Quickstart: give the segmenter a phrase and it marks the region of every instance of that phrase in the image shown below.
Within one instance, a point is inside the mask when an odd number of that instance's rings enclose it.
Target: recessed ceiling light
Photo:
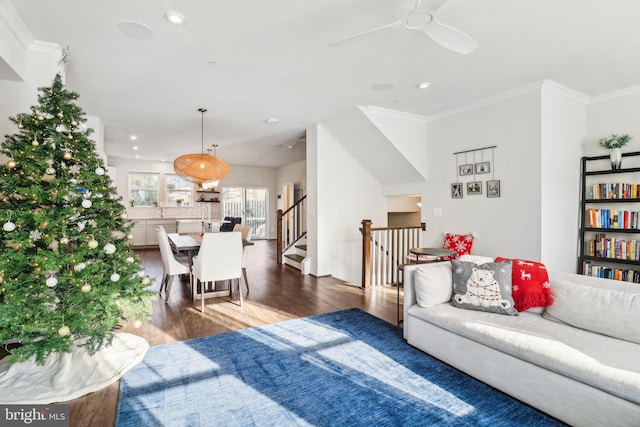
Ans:
[[[135,158],[140,158],[140,155],[136,155]]]
[[[393,83],[386,82],[384,83],[379,83],[372,85],[372,89],[375,91],[389,91],[393,89],[394,87]]]
[[[173,11],[170,11],[165,14],[166,19],[170,22],[174,24],[180,25],[184,23],[185,19],[183,15],[177,12]]]
[[[121,31],[125,34],[133,38],[140,39],[151,39],[153,36],[153,31],[147,26],[139,22],[133,21],[121,21],[118,26]]]
[[[134,146],[131,148],[135,151],[136,151],[140,148],[138,146]]]
[[[424,89],[428,88],[431,84],[430,82],[426,82],[426,81],[418,84],[417,87],[420,89]]]
[[[275,118],[269,118],[264,121],[268,124],[273,125],[274,125],[278,123],[279,121],[279,119]]]
[[[163,158],[159,161],[163,162],[167,161]]]
[[[130,140],[136,140],[139,138],[135,135],[131,135],[130,138]]]

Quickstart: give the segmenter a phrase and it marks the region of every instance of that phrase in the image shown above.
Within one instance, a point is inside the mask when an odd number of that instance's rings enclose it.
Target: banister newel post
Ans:
[[[361,287],[365,289],[370,286],[371,274],[370,272],[371,268],[371,227],[372,221],[367,219],[362,219],[362,228],[360,228],[362,235],[362,282]]]
[[[283,263],[282,256],[283,243],[282,234],[283,231],[282,226],[282,222],[283,212],[280,208],[277,212],[277,248],[276,252],[277,258],[277,264],[280,265]]]

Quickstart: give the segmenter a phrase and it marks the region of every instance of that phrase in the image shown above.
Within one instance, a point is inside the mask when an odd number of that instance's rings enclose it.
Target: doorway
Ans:
[[[268,238],[267,234],[268,214],[268,190],[265,188],[243,187],[223,187],[221,196],[222,202],[222,217],[238,217],[242,219],[242,224],[251,228],[253,232],[253,238],[258,239],[264,239]]]

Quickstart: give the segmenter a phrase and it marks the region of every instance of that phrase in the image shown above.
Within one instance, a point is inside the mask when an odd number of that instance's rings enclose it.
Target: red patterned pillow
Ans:
[[[461,235],[452,234],[446,233],[443,244],[443,249],[450,250],[454,250],[458,256],[471,254],[470,253],[473,241],[473,234]],[[435,256],[419,255],[417,259],[420,262],[432,261],[436,260],[447,261],[454,259],[456,257],[450,256],[437,257]],[[416,262],[416,255],[411,253],[407,255],[408,262]]]
[[[466,255],[470,254],[473,242],[473,236],[470,234],[465,235],[461,235],[451,234],[447,233],[444,238],[443,249],[448,250],[452,250],[456,252],[458,257],[462,255]],[[449,260],[455,257],[442,257],[441,259],[445,260]]]
[[[551,293],[550,283],[548,273],[546,267],[542,263],[526,260],[497,257],[495,262],[510,260],[512,261],[512,296],[514,300],[516,310],[522,312],[534,307],[542,307],[551,305],[553,301]]]

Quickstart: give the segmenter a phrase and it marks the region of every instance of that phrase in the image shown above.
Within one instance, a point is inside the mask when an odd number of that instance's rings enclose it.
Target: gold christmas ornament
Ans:
[[[61,336],[66,336],[70,334],[70,328],[67,326],[65,325],[60,328],[59,327],[58,334]]]
[[[15,160],[11,159],[6,164],[9,169],[13,169],[17,167],[17,162]]]
[[[87,284],[85,284],[81,287],[81,291],[85,293],[87,293],[91,291],[91,285]]]
[[[63,159],[68,160],[72,159],[72,155],[71,152],[66,151],[63,155]]]
[[[151,282],[150,281],[149,277],[144,277],[141,282],[143,285],[147,285]]]
[[[35,138],[32,142],[32,145],[35,146],[39,146],[39,141],[36,139]]]

